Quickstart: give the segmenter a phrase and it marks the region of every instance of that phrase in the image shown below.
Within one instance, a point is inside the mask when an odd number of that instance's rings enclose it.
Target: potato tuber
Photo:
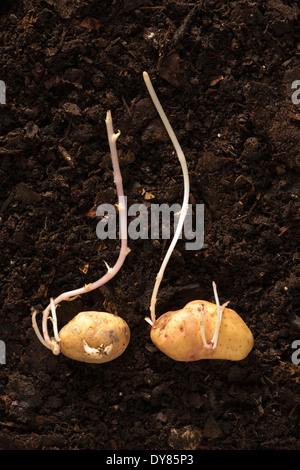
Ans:
[[[183,309],[173,312],[167,312],[156,320],[155,308],[158,290],[164,274],[165,269],[181,232],[187,211],[190,185],[187,164],[184,154],[158,98],[147,73],[143,72],[143,77],[149,93],[173,144],[183,172],[184,188],[183,204],[173,239],[164,258],[160,269],[156,277],[156,281],[153,290],[150,305],[150,318],[144,318],[152,326],[150,335],[153,342],[160,350],[173,359],[179,361],[193,361],[201,359],[217,359],[240,360],[246,357],[252,349],[254,341],[251,332],[239,315],[227,307],[228,302],[220,307],[216,286],[213,281],[213,287],[216,304],[201,300],[188,303]],[[212,338],[207,342],[207,336]]]
[[[210,339],[208,348],[201,333],[204,327],[205,336],[212,339],[217,326],[217,307],[215,304],[201,300],[190,301],[182,310],[168,312],[160,316],[155,324],[151,329],[151,339],[156,346],[169,357],[177,361],[194,361],[202,359],[225,359],[233,361],[238,361],[244,359],[252,349],[254,340],[251,332],[240,316],[234,310],[227,308],[224,309],[216,348],[214,348]]]
[[[126,322],[119,316],[104,312],[90,311],[81,312],[59,331],[60,343],[60,350],[65,356],[78,361],[92,363],[102,363],[110,361],[120,356],[128,346],[130,338],[130,331]]]

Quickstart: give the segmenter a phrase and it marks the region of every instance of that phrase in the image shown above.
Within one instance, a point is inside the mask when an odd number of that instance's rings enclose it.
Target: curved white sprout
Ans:
[[[49,304],[43,312],[42,323],[42,336],[39,330],[36,320],[37,311],[35,309],[32,314],[32,326],[38,338],[44,346],[52,350],[53,354],[59,354],[60,350],[59,344],[60,340],[57,328],[56,307],[60,302],[74,300],[76,297],[91,291],[105,284],[117,274],[123,264],[128,253],[127,238],[127,228],[126,205],[123,189],[122,178],[120,170],[116,142],[121,132],[114,133],[111,112],[108,111],[105,119],[114,175],[114,181],[117,189],[120,226],[120,230],[121,246],[119,256],[114,266],[109,268],[106,263],[107,269],[106,274],[98,280],[81,288],[66,292],[53,299],[52,297]],[[53,324],[54,338],[49,338],[48,327],[48,319],[50,318]]]
[[[158,290],[164,274],[165,269],[176,244],[180,235],[188,209],[188,204],[190,187],[188,170],[185,156],[173,130],[167,117],[160,103],[147,72],[143,72],[143,77],[149,93],[155,107],[167,131],[172,142],[182,168],[184,184],[184,191],[183,202],[177,227],[172,241],[166,254],[160,269],[156,277],[156,280],[153,291],[150,306],[150,318],[146,317],[145,319],[150,325],[155,327],[156,319],[155,308]],[[201,316],[201,334],[204,347],[215,349],[217,345],[220,326],[221,326],[222,315],[225,308],[229,302],[225,303],[220,307],[215,281],[213,283],[213,288],[217,309],[217,323],[213,338],[209,343],[207,343],[205,333],[203,317],[204,313],[202,309]]]
[[[155,308],[158,290],[164,274],[165,269],[176,244],[180,235],[188,209],[189,193],[190,188],[189,181],[189,177],[187,165],[185,157],[181,147],[165,113],[159,101],[148,74],[147,72],[143,72],[143,77],[149,93],[172,142],[181,165],[184,181],[184,191],[183,204],[181,209],[177,227],[172,241],[166,254],[160,269],[157,275],[152,295],[150,307],[151,321],[154,325],[156,321]]]

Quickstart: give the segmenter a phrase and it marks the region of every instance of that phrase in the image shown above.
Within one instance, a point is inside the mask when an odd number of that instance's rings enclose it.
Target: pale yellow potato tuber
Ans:
[[[103,363],[108,362],[120,356],[128,346],[130,338],[130,330],[126,322],[119,316],[105,312],[87,311],[78,314],[66,325],[59,331],[60,345],[60,351],[66,356],[74,360],[90,363]]]
[[[234,361],[239,361],[245,358],[249,353],[253,347],[254,341],[252,333],[239,315],[233,310],[228,308],[224,308],[218,336],[218,341],[215,349],[212,340],[215,333],[218,318],[217,305],[203,300],[190,301],[182,310],[168,312],[159,317],[156,322],[152,325],[151,332],[151,338],[153,342],[164,354],[177,361],[196,361],[202,359],[222,359]],[[208,344],[204,344],[202,331],[204,329]]]

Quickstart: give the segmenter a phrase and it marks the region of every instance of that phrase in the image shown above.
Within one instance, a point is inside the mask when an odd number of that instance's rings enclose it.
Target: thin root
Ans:
[[[222,318],[222,316],[225,309],[229,303],[229,301],[220,306],[219,299],[217,291],[216,283],[214,281],[213,284],[213,288],[217,310],[217,321],[215,331],[213,337],[209,343],[207,343],[206,338],[203,318],[204,314],[204,310],[202,308],[201,317],[201,333],[203,344],[205,348],[209,348],[216,349],[218,343],[218,339]]]
[[[53,298],[51,298],[50,301],[51,307],[52,319],[54,335],[56,342],[60,342],[59,333],[58,335],[57,321],[56,310],[56,306],[55,306]]]
[[[155,327],[154,324],[154,323],[149,317],[145,317],[145,321],[149,323],[151,326],[151,327]]]
[[[39,340],[43,345],[49,349],[51,349],[47,342],[46,342],[41,334],[37,324],[36,317],[36,316],[38,312],[35,308],[32,313],[32,325],[35,332]]]

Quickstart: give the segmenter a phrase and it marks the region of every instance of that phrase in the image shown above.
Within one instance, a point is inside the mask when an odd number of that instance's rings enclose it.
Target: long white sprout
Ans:
[[[180,235],[188,209],[189,194],[190,188],[189,177],[186,159],[184,154],[175,134],[165,113],[159,101],[148,74],[147,72],[143,72],[143,77],[149,93],[153,102],[173,144],[182,169],[184,182],[184,193],[183,202],[178,222],[173,239],[166,254],[160,269],[157,275],[151,300],[150,307],[151,322],[155,325],[156,319],[155,309],[159,287],[163,277],[165,269]]]
[[[56,307],[60,302],[74,300],[76,297],[91,291],[103,285],[113,278],[121,268],[128,253],[127,236],[127,227],[126,204],[123,189],[122,178],[120,170],[116,142],[121,132],[114,133],[111,112],[108,111],[106,117],[106,126],[113,167],[114,177],[114,181],[116,186],[118,197],[118,203],[120,227],[120,232],[121,244],[119,256],[114,266],[110,268],[107,265],[107,271],[105,275],[98,280],[92,283],[80,288],[66,292],[60,295],[56,299],[51,299],[49,304],[43,312],[42,321],[42,335],[39,330],[36,320],[37,311],[35,309],[32,314],[32,326],[38,338],[44,346],[52,350],[55,355],[60,353],[59,341],[60,340],[57,328]],[[54,337],[50,338],[48,331],[48,319],[52,320]]]
[[[166,254],[160,269],[157,275],[150,303],[150,318],[144,318],[151,326],[155,327],[156,321],[156,316],[155,309],[159,287],[163,278],[164,272],[171,255],[180,235],[188,209],[189,194],[190,188],[189,177],[186,159],[181,147],[166,115],[160,103],[147,72],[143,72],[143,77],[149,93],[155,107],[164,125],[173,144],[182,169],[184,184],[184,191],[183,202],[177,226],[172,241]],[[216,349],[223,312],[229,301],[220,307],[216,285],[213,281],[213,288],[217,309],[217,323],[213,337],[209,343],[206,340],[203,317],[204,311],[201,312],[201,335],[204,347]]]

